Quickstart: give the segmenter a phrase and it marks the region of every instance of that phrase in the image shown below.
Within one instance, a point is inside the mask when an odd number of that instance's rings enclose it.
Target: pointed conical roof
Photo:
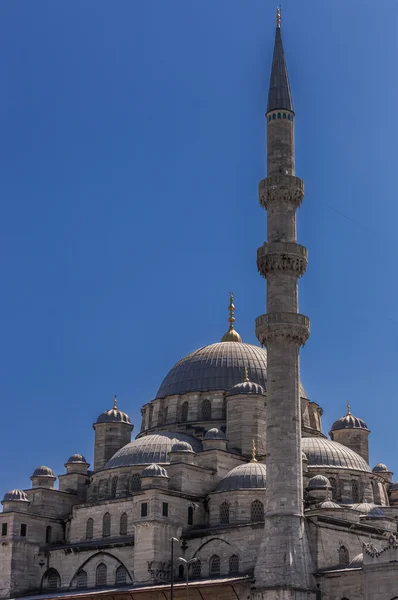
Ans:
[[[293,105],[284,53],[280,26],[280,22],[277,21],[272,67],[269,88],[267,112],[277,109],[285,109],[293,112]]]

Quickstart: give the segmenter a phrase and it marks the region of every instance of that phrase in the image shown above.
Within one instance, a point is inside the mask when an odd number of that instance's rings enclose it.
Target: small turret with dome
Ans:
[[[214,449],[221,450],[227,450],[227,441],[225,433],[221,429],[215,428],[210,428],[205,434],[203,440],[203,449],[206,450]]]
[[[167,488],[169,480],[168,474],[165,468],[160,465],[156,463],[152,463],[143,470],[141,474],[141,485],[142,489],[148,489],[154,487],[160,487]]]
[[[52,488],[54,487],[54,483],[56,478],[52,469],[43,465],[36,468],[33,472],[31,478],[33,488],[41,487]]]
[[[352,415],[350,405],[347,404],[347,414],[334,422],[331,428],[330,435],[331,439],[348,447],[364,458],[367,463],[369,462],[368,439],[370,431],[367,427],[365,421]]]
[[[27,512],[29,504],[29,500],[25,492],[19,489],[15,489],[6,493],[3,498],[2,502],[3,508],[3,512],[17,511],[18,512]]]
[[[115,394],[112,408],[101,413],[93,425],[95,432],[95,443],[94,470],[96,471],[103,468],[109,459],[119,450],[131,441],[131,432],[133,428],[128,415],[117,408],[117,398]]]

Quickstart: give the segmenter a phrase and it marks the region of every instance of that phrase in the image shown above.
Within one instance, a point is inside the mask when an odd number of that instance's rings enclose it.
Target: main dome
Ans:
[[[267,390],[267,353],[264,348],[240,342],[227,341],[212,344],[196,350],[177,362],[164,379],[155,397],[162,398],[167,396],[201,391],[222,390],[226,391],[245,380],[245,370],[247,366],[249,379]],[[300,385],[300,396],[306,397],[304,389]]]

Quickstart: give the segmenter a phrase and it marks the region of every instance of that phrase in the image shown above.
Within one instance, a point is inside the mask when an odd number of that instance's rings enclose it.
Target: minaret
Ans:
[[[268,372],[266,444],[266,461],[267,473],[264,535],[255,570],[255,588],[251,599],[272,600],[308,600],[313,598],[314,583],[312,579],[312,567],[303,514],[303,500],[300,402],[299,391],[300,374],[299,361],[299,349],[309,338],[309,319],[298,312],[298,278],[304,274],[307,262],[307,249],[296,243],[296,210],[300,206],[304,193],[303,182],[295,176],[294,155],[294,112],[283,48],[280,25],[280,9],[278,9],[275,42],[266,116],[267,126],[267,178],[259,183],[260,204],[267,210],[268,242],[258,249],[257,258],[258,270],[267,280],[267,313],[256,319],[256,334],[260,342],[268,348]]]

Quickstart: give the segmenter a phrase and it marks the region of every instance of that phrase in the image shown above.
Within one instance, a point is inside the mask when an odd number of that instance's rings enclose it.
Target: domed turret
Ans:
[[[189,442],[182,440],[176,440],[172,445],[169,457],[171,463],[179,462],[183,462],[189,464],[193,464],[195,458],[195,454],[192,446]]]
[[[215,428],[210,428],[206,433],[203,440],[203,446],[204,450],[216,449],[223,450],[227,450],[227,442],[226,437],[224,433],[221,429]]]
[[[342,444],[353,450],[363,458],[368,463],[369,459],[368,446],[368,436],[370,432],[365,422],[361,419],[351,414],[350,405],[347,405],[347,412],[345,416],[334,422],[331,428],[330,435],[332,440]]]
[[[88,464],[84,456],[80,454],[74,454],[69,457],[65,464],[80,463]]]
[[[73,473],[78,473],[87,474],[87,472],[89,465],[84,456],[80,454],[73,454],[68,459],[65,464],[66,470],[68,474]]]
[[[32,474],[31,479],[33,488],[40,487],[53,488],[56,478],[54,474],[52,469],[43,465],[36,468]]]
[[[26,512],[29,504],[29,500],[25,492],[19,489],[15,489],[6,493],[2,501],[3,508],[3,512],[15,511],[22,512]]]
[[[165,468],[157,464],[154,463],[149,465],[142,471],[141,476],[141,485],[142,489],[146,489],[154,487],[163,487],[167,489],[169,480],[167,472]]]
[[[322,475],[318,474],[310,479],[307,488],[308,493],[310,499],[320,501],[328,500],[331,487],[330,482],[328,478]]]
[[[141,477],[145,478],[146,477],[168,477],[166,469],[157,464],[154,463],[146,467],[142,472]]]
[[[94,466],[95,471],[102,469],[111,457],[120,449],[131,441],[131,432],[133,428],[128,415],[117,408],[117,400],[115,395],[112,408],[100,414],[93,426],[95,433],[95,443]]]
[[[382,477],[387,483],[391,483],[393,474],[384,463],[379,463],[372,469],[373,473],[374,473]]]
[[[224,440],[227,438],[226,437],[223,431],[219,429],[215,428],[210,428],[206,433],[204,437],[205,440]]]
[[[173,444],[173,445],[171,449],[171,452],[193,452],[193,450],[192,446],[188,442],[182,441],[178,441]]]

